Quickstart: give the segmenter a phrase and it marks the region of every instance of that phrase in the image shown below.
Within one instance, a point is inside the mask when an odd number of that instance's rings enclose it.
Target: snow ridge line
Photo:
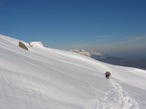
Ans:
[[[140,108],[139,104],[130,97],[124,90],[119,83],[113,80],[107,80],[107,81],[103,89],[99,89],[101,90],[92,87],[92,88],[95,92],[96,98],[90,101],[89,102],[89,103],[85,109],[140,109]]]

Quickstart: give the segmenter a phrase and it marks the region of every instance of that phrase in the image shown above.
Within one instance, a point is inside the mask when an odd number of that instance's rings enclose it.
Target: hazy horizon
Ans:
[[[96,50],[102,52],[106,54],[126,56],[133,57],[146,57],[146,23],[145,18],[146,20],[146,13],[145,15],[146,9],[146,1],[142,0],[124,0],[120,1],[114,0],[81,0],[37,0],[4,0],[0,0],[0,14],[1,12],[0,21],[0,34],[16,38],[27,42],[34,41],[41,41],[47,46],[51,48],[63,49],[66,50],[79,48],[78,49]]]

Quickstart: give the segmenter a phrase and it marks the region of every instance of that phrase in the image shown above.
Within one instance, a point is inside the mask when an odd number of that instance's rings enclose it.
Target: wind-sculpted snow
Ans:
[[[98,61],[92,59],[78,54],[60,50],[42,47],[34,47],[25,42],[23,43],[28,47],[28,51],[22,49],[18,47],[19,40],[14,39],[6,36],[0,35],[0,109],[146,109],[146,71],[144,70],[133,68],[112,65],[108,64]],[[109,70],[112,74],[109,80],[105,78],[104,73]]]

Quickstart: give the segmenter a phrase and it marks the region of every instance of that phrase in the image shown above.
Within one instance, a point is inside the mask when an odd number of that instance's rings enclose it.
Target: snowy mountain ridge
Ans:
[[[100,61],[111,64],[116,65],[124,66],[129,67],[133,67],[142,69],[146,69],[146,60],[145,58],[141,58],[138,56],[135,58],[123,57],[117,56],[107,55],[102,53],[98,51],[89,51],[82,49],[72,49],[74,50],[69,50],[69,51],[84,55]]]
[[[102,58],[106,56],[102,53],[97,51],[94,51],[90,52],[83,49],[74,49],[72,50],[68,50],[70,51],[78,53],[89,57],[92,57],[92,55],[95,55],[99,57],[103,57]]]
[[[36,47],[30,46],[30,44],[22,41],[28,48],[28,51],[18,47],[19,40],[2,35],[0,35],[0,98],[0,109],[146,109],[146,71],[140,69],[127,67],[117,66],[101,62],[82,55],[70,52],[54,49],[43,47],[41,42],[35,44]],[[105,71],[111,71],[112,75],[109,80],[105,79],[104,75]]]

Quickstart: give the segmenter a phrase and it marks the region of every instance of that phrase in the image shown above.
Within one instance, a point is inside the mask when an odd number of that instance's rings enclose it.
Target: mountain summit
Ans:
[[[34,43],[35,47],[26,42],[22,41],[28,49],[28,51],[23,49],[18,46],[19,40],[2,35],[0,35],[0,109],[146,109],[146,71],[140,69],[127,67],[117,66],[94,60],[89,57],[84,56],[71,52],[48,48],[44,47],[41,43]],[[111,77],[108,79],[106,79],[104,74],[107,70],[111,72]]]

